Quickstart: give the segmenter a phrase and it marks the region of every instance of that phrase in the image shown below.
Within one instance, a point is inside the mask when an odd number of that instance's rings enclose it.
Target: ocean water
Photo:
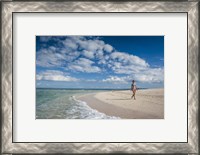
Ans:
[[[36,91],[36,119],[119,119],[119,118],[112,116],[108,116],[93,109],[88,106],[87,103],[83,102],[84,101],[77,100],[75,96],[84,95],[84,94],[100,92],[106,90],[83,90],[63,89],[43,89],[37,88]]]

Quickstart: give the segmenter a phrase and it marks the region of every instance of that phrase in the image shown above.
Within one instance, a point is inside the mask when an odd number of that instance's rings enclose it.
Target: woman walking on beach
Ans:
[[[133,93],[132,97],[131,98],[135,97],[134,98],[134,100],[136,100],[135,96],[136,92],[136,88],[137,90],[136,85],[136,84],[134,80],[133,79],[131,86],[131,90]]]

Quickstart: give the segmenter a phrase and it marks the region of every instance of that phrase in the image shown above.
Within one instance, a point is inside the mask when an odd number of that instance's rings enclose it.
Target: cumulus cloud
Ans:
[[[85,50],[84,49],[82,53],[86,58],[93,59],[94,57],[94,52]]]
[[[58,66],[58,67],[63,65],[64,62],[62,61],[65,59],[64,55],[60,54],[61,53],[56,53],[56,50],[50,47],[47,49],[43,49],[39,51],[36,55],[37,59],[36,63],[38,66],[47,67],[53,67]]]
[[[48,70],[37,74],[36,77],[37,80],[42,80],[57,81],[77,81],[79,80],[73,77],[68,76],[66,73],[60,71],[54,70]]]
[[[109,76],[101,81],[106,82],[107,82],[115,84],[125,84],[129,83],[133,80],[144,83],[160,83],[164,81],[164,72],[163,68],[157,68],[151,69],[153,68],[149,68],[139,73],[135,74],[130,74],[126,76]]]
[[[106,64],[106,60],[105,59],[101,59],[98,63],[99,64],[104,64],[105,65]]]
[[[148,69],[140,73],[134,75],[134,77],[137,81],[144,82],[152,83],[152,82],[156,83],[163,82],[164,80],[164,69],[162,68],[148,68]]]
[[[104,41],[98,40],[97,39],[93,40],[89,39],[87,40],[83,40],[79,39],[81,40],[77,40],[78,45],[79,43],[80,48],[82,48],[89,51],[93,51],[102,50],[105,44]]]
[[[38,36],[40,37],[40,41],[43,42],[47,42],[51,39],[53,38],[50,36]]]
[[[39,50],[36,54],[36,63],[38,66],[50,68],[48,67],[62,67],[66,65],[68,63],[74,60],[78,57],[80,56],[80,52],[76,51],[72,51],[68,49],[62,48],[58,48],[50,46],[50,47]]]
[[[40,38],[42,42],[47,42],[53,39],[54,44],[38,50],[36,54],[36,62],[37,66],[40,66],[48,69],[53,67],[56,68],[60,68],[65,69],[71,72],[78,72],[93,73],[108,72],[115,76],[110,76],[104,79],[103,82],[123,82],[134,79],[141,82],[162,82],[164,78],[164,69],[159,67],[153,68],[143,59],[135,55],[131,54],[121,51],[117,51],[115,48],[101,40],[101,38],[93,37],[71,36],[62,38],[56,37],[42,37]],[[43,75],[43,79],[47,79],[51,75]],[[67,75],[57,74],[61,76],[67,77]]]
[[[94,65],[93,66],[94,62],[88,59],[84,58],[80,58],[76,60],[72,63],[70,65],[69,63],[68,69],[72,70],[73,71],[85,72],[90,73],[94,73],[102,71],[100,70],[102,69],[98,67]]]
[[[123,84],[121,83],[126,84],[129,83],[127,81],[127,77],[123,77],[113,76],[109,76],[108,78],[101,80],[104,82],[108,82],[112,83],[116,84],[114,83],[119,84]]]
[[[149,65],[146,61],[142,59],[137,56],[131,55],[126,53],[120,52],[115,52],[110,55],[111,59],[118,61],[124,64],[130,64],[140,66],[148,67]]]
[[[113,47],[111,45],[107,44],[104,46],[104,49],[105,51],[110,53],[111,51],[112,53]]]
[[[77,43],[70,39],[66,39],[62,42],[66,48],[70,48],[74,50],[76,50],[78,47]]]
[[[107,51],[111,50],[111,46],[105,43],[97,38],[93,38],[87,39],[84,37],[75,36],[71,36],[64,39],[63,38],[59,39],[54,37],[42,37],[42,40],[44,40],[47,42],[51,40],[53,40],[55,45],[50,47],[42,48],[38,51],[37,52],[37,57],[36,62],[38,66],[45,67],[61,67],[68,66],[69,63],[73,63],[77,57],[78,58],[81,55],[86,58],[91,59],[103,59],[104,55],[104,47]],[[94,67],[97,71],[98,70],[98,66]],[[77,67],[75,68],[79,68],[81,67]],[[90,70],[90,69],[91,68],[87,69]]]
[[[119,74],[135,74],[143,71],[149,68],[149,64],[144,60],[137,56],[131,55],[130,54],[116,51],[111,54],[110,54],[109,58],[110,58],[108,62],[108,66],[114,73]]]
[[[97,82],[97,80],[95,79],[87,79],[84,81],[91,82]]]

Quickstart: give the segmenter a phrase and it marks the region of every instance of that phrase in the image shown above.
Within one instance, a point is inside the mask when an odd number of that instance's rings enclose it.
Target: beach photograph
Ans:
[[[36,36],[36,91],[35,89],[36,96],[35,111],[36,119],[164,119],[164,36],[86,36],[65,35],[61,36]]]

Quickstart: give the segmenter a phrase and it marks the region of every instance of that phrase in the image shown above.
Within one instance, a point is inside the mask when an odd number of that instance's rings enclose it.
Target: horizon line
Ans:
[[[36,87],[36,89],[81,89],[85,90],[83,89],[92,90],[99,89],[103,90],[101,89],[115,90],[120,90],[118,89],[122,90],[120,89],[126,90],[130,90],[130,88],[64,88],[50,87]],[[136,88],[139,89],[159,89],[163,88],[164,90],[164,87],[149,88],[142,87],[140,88]]]

